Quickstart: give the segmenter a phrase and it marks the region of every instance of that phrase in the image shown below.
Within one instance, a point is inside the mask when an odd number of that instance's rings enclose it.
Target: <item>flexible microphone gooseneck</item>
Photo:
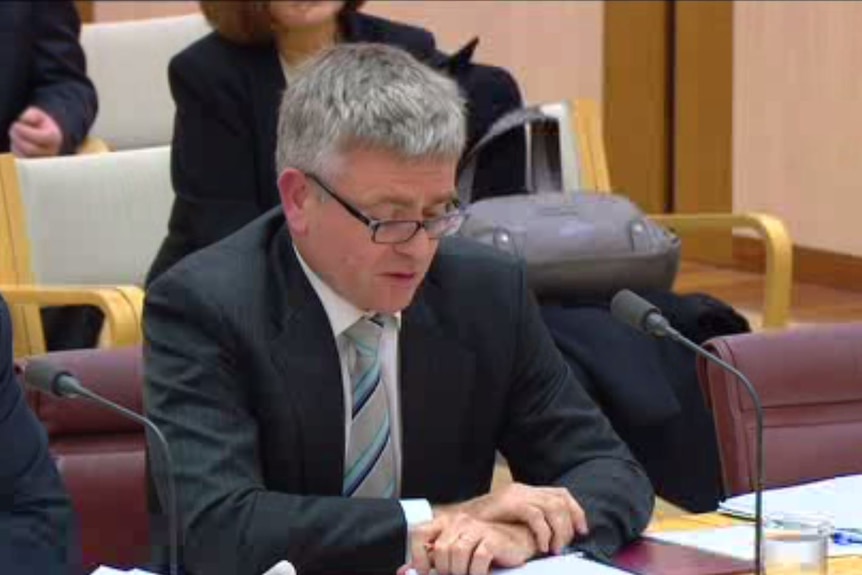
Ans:
[[[618,292],[613,298],[610,305],[611,314],[617,319],[649,335],[669,338],[711,361],[733,374],[746,390],[754,405],[756,422],[755,457],[756,461],[755,492],[755,546],[754,553],[755,571],[757,575],[763,575],[762,548],[763,512],[762,505],[762,494],[765,474],[764,469],[763,442],[763,411],[759,395],[749,379],[737,369],[687,338],[673,328],[658,308],[631,291],[625,289]]]
[[[179,549],[176,493],[173,473],[174,467],[166,439],[157,426],[147,418],[109,400],[84,387],[82,383],[70,373],[43,359],[37,359],[27,362],[23,376],[26,384],[40,391],[59,398],[82,398],[107,408],[141,424],[157,438],[161,459],[164,464],[160,466],[165,473],[155,473],[159,486],[159,496],[163,509],[167,509],[168,517],[170,560],[170,575],[178,575],[178,547]]]

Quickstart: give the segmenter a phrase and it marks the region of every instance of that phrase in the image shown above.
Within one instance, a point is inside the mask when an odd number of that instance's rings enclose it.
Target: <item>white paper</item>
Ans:
[[[491,570],[494,575],[571,575],[575,573],[579,575],[630,575],[628,572],[585,559],[575,554],[569,554],[533,560],[521,567],[509,569],[499,569]]]
[[[729,527],[700,530],[650,533],[647,537],[653,539],[684,545],[715,553],[729,556],[744,560],[754,560],[754,525],[742,525]],[[862,545],[837,545],[830,541],[828,552],[829,557],[835,557],[855,555],[862,555]]]
[[[295,568],[292,563],[284,560],[280,561],[264,573],[263,575],[297,575]]]
[[[786,488],[766,490],[763,494],[763,514],[780,513],[821,516],[829,520],[835,529],[862,529],[862,475],[850,475]],[[719,511],[734,515],[752,518],[754,513],[754,494],[745,494],[720,502]]]

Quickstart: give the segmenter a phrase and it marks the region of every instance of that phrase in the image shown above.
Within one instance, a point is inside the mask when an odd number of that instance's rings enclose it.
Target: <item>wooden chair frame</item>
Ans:
[[[39,308],[45,306],[76,305],[94,305],[105,314],[107,329],[104,344],[110,346],[124,346],[142,343],[141,321],[144,293],[138,286],[108,286],[36,285],[32,269],[30,244],[15,157],[4,153],[0,158],[0,292],[9,304],[15,338],[15,357],[45,353],[45,342]]]

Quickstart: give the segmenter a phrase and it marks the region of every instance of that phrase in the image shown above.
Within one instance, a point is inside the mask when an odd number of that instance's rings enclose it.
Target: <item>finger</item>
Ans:
[[[494,557],[486,542],[482,541],[476,547],[473,552],[469,568],[469,575],[487,575],[490,571],[490,567]]]
[[[564,488],[551,488],[555,494],[559,499],[560,504],[564,506],[571,520],[574,531],[581,535],[585,535],[589,532],[585,513],[580,505],[568,490]]]
[[[416,551],[411,551],[411,562],[409,566],[414,572],[420,575],[426,575],[430,573],[433,567],[432,555],[433,551],[433,545],[429,544]]]
[[[440,575],[449,575],[451,571],[452,556],[457,538],[460,532],[455,530],[455,528],[451,528],[443,531],[434,543],[432,559],[432,564],[435,571]]]
[[[454,543],[452,547],[452,552],[450,556],[450,572],[454,575],[468,575],[472,559],[475,550],[482,539],[481,535],[477,535],[472,533],[462,533]]]
[[[544,553],[548,552],[552,535],[552,530],[546,518],[546,508],[552,507],[552,500],[548,494],[542,493],[539,489],[519,484],[514,484],[494,502],[485,506],[484,511],[486,515],[485,519],[498,522],[516,522],[526,524],[532,532],[538,547]]]
[[[434,547],[434,540],[439,534],[439,527],[433,522],[418,526],[413,531],[410,538],[411,567],[415,569],[418,573],[424,574],[429,573],[432,567],[432,559],[431,555]]]
[[[574,523],[575,531],[581,536],[585,536],[589,534],[589,527],[584,510],[576,500],[566,489],[565,491],[567,496],[567,503],[570,509],[570,513],[574,519]]]
[[[574,534],[574,517],[570,516],[570,508],[562,492],[557,488],[545,488],[527,487],[528,496],[533,504],[537,507],[550,531],[549,544],[543,546],[537,535],[536,542],[542,552],[551,551],[558,554],[565,545],[569,543]],[[537,534],[532,522],[529,527]]]
[[[496,502],[494,507],[489,509],[490,513],[488,520],[498,522],[511,522],[522,523],[529,527],[536,541],[538,547],[544,554],[548,552],[552,535],[552,530],[546,518],[546,511],[540,505],[550,506],[548,495],[536,491],[535,493],[525,492],[515,494]],[[548,500],[543,504],[542,499]]]
[[[11,128],[12,132],[19,138],[28,141],[41,147],[47,147],[53,143],[54,138],[52,131],[41,126],[33,126],[20,122],[15,122]]]
[[[10,149],[15,156],[21,158],[27,158],[38,157],[44,155],[41,148],[30,142],[14,136],[10,132]]]
[[[45,116],[45,112],[36,107],[30,106],[18,117],[17,121],[30,125],[36,125],[42,122]]]
[[[535,555],[536,549],[531,535],[524,526],[506,525],[496,525],[495,530],[486,537],[483,542],[491,556],[494,565],[502,567],[516,567],[522,565],[531,557]]]
[[[577,532],[580,536],[588,534],[588,526],[586,520],[586,516],[582,508],[568,490],[564,488],[549,488],[552,495],[557,498],[556,506],[561,506],[564,511],[568,516],[572,526],[573,531],[572,535]]]
[[[563,512],[555,512],[549,519],[554,534],[552,538],[551,548],[551,552],[555,554],[560,554],[563,550],[571,541],[574,535],[574,526],[569,516],[568,511]]]
[[[538,506],[531,505],[524,509],[524,517],[536,541],[537,547],[543,554],[549,551],[552,535],[552,529],[543,512]]]

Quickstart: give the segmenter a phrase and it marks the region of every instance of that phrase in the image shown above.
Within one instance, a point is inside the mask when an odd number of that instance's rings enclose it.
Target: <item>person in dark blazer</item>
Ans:
[[[32,575],[78,573],[80,556],[75,523],[70,501],[48,449],[47,437],[44,430],[26,403],[20,386],[14,376],[12,357],[12,337],[9,313],[4,300],[0,296],[0,574]]]
[[[423,62],[446,71],[457,80],[468,103],[468,145],[476,141],[498,117],[522,104],[517,83],[505,69],[471,63],[475,40],[451,57],[437,50],[433,35],[426,30],[357,12],[360,2],[200,2],[202,11],[216,30],[177,55],[169,64],[169,80],[176,107],[172,153],[172,179],[176,196],[168,225],[168,233],[149,271],[147,283],[186,255],[223,238],[279,203],[274,160],[278,103],[292,69],[324,47],[335,42],[375,42],[401,47]],[[483,153],[477,166],[474,199],[521,190],[524,182],[525,145],[524,132],[515,130]]]
[[[78,40],[81,23],[72,0],[42,2],[12,1],[0,3],[0,153],[12,151],[18,157],[34,157],[73,153],[85,138],[95,118],[97,110],[97,96],[93,85],[86,75],[85,57]]]
[[[85,56],[79,41],[80,19],[72,0],[40,2],[20,1],[0,2],[0,153],[12,152],[18,157],[40,157],[74,153],[86,137],[97,113],[97,96],[94,86],[86,74]],[[42,314],[47,349],[53,350],[92,346],[96,341],[103,317],[97,308],[89,306],[42,308]]]
[[[145,409],[168,439],[174,456],[186,571],[191,573],[257,575],[283,559],[291,561],[300,573],[393,573],[405,563],[424,573],[486,573],[491,565],[513,566],[544,552],[559,553],[568,545],[604,559],[638,535],[649,519],[654,495],[645,474],[561,358],[539,316],[520,262],[470,240],[451,236],[465,219],[454,192],[456,166],[466,140],[463,103],[456,83],[396,48],[378,44],[342,44],[328,50],[289,84],[281,106],[276,157],[281,204],[227,238],[184,259],[151,284],[145,301]],[[488,495],[497,449],[507,458],[516,483]]]

